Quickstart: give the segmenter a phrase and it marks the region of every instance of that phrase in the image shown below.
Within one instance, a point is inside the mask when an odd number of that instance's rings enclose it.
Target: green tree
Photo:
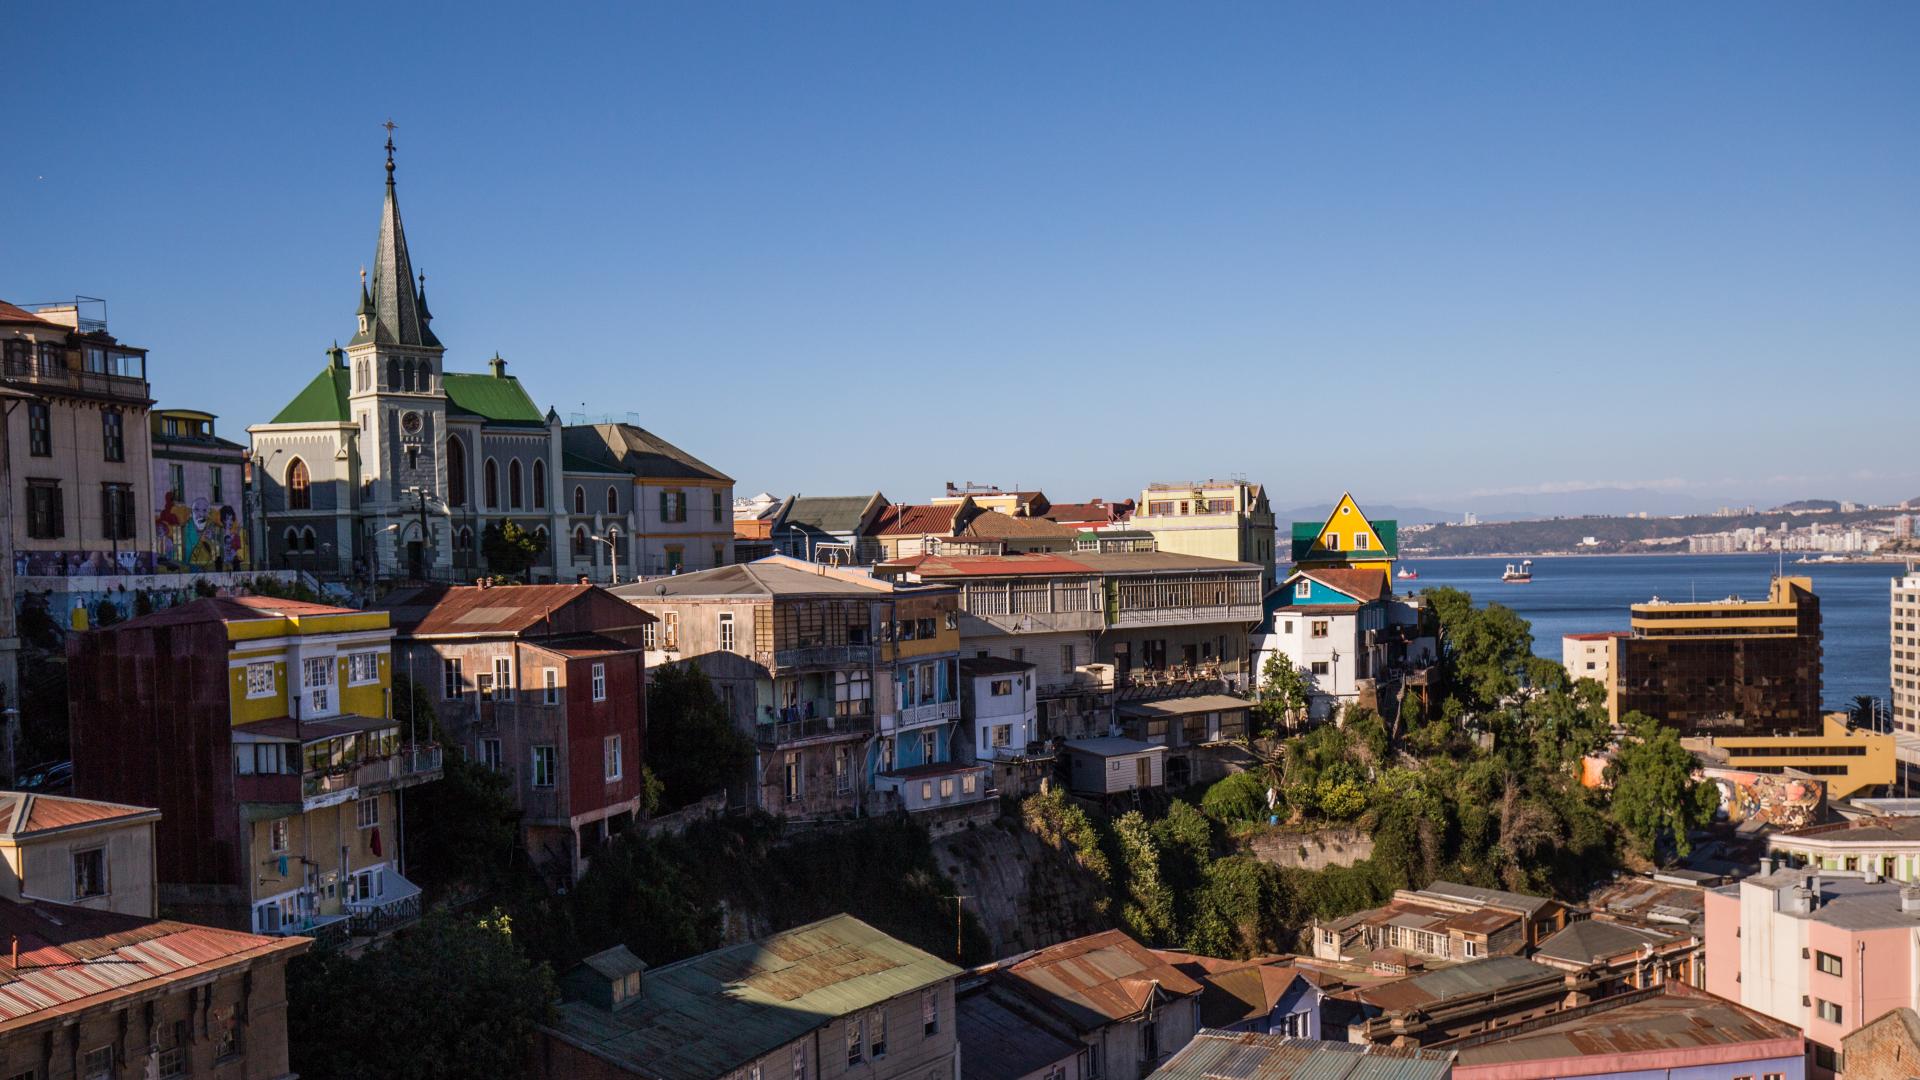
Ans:
[[[696,661],[664,666],[651,672],[647,690],[647,732],[645,761],[661,785],[660,800],[669,810],[690,804],[741,780],[754,754],[751,740],[736,728],[724,705]]]
[[[1612,785],[1612,813],[1645,858],[1657,858],[1663,840],[1671,845],[1676,854],[1683,857],[1690,851],[1689,832],[1710,822],[1718,804],[1717,790],[1713,784],[1698,784],[1693,780],[1694,758],[1681,744],[1676,731],[1636,712],[1623,719],[1629,730],[1606,773]]]
[[[515,1077],[527,1076],[539,1025],[551,1019],[555,986],[550,968],[529,962],[516,945],[510,920],[497,912],[480,920],[435,912],[358,959],[336,950],[316,951],[289,964],[287,1021],[290,1064],[300,1075],[388,1080],[455,1080],[474,1076]]]
[[[1191,928],[1186,939],[1186,948],[1201,955],[1238,959],[1286,951],[1291,944],[1286,928],[1298,920],[1292,893],[1278,868],[1247,856],[1230,856],[1214,861],[1206,869],[1203,883],[1196,894]]]
[[[1112,828],[1121,856],[1121,864],[1125,873],[1121,913],[1122,923],[1133,936],[1152,946],[1165,946],[1175,942],[1176,929],[1173,892],[1164,879],[1160,849],[1151,827],[1139,810],[1122,815],[1113,821]]]
[[[1261,721],[1261,734],[1276,735],[1291,731],[1297,723],[1305,718],[1308,707],[1309,680],[1286,655],[1276,652],[1269,655],[1263,665],[1252,711]]]
[[[1207,815],[1223,823],[1264,821],[1269,815],[1266,799],[1266,792],[1273,782],[1264,770],[1253,770],[1229,775],[1209,786],[1201,798],[1201,807]],[[1284,814],[1284,807],[1275,811]]]
[[[1445,587],[1428,590],[1424,595],[1437,616],[1441,627],[1443,665],[1453,689],[1461,695],[1472,713],[1495,708],[1519,689],[1521,676],[1528,671],[1526,661],[1531,660],[1532,638],[1530,624],[1504,605],[1493,603],[1482,609],[1474,607],[1470,593]]]
[[[483,530],[481,547],[489,572],[514,580],[524,580],[528,570],[537,563],[548,545],[542,534],[522,528],[516,521],[508,520],[503,523],[491,524]]]

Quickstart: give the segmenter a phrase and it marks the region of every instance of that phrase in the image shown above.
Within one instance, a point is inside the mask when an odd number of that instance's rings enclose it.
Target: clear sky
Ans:
[[[1920,496],[1914,436],[1920,361],[1920,5],[1905,3],[1396,4],[726,3],[671,5],[121,4],[13,2],[6,5],[8,150],[0,156],[0,297],[24,303],[83,293],[107,298],[113,332],[147,348],[160,402],[215,411],[230,437],[271,416],[351,333],[359,270],[375,247],[385,119],[396,120],[402,209],[451,369],[476,370],[497,349],[544,407],[637,418],[756,490],[924,499],[948,479],[1042,487],[1057,499],[1134,495],[1145,482],[1250,474],[1285,508],[1352,488],[1366,501],[1465,507],[1489,494],[1618,485],[1723,499]]]

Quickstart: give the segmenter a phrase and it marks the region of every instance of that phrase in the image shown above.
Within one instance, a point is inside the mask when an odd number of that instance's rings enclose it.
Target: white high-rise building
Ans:
[[[1891,686],[1893,718],[1897,731],[1920,732],[1920,573],[1910,572],[1903,577],[1891,581]]]

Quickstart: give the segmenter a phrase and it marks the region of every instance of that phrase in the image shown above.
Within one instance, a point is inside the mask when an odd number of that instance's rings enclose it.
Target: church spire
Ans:
[[[366,330],[356,336],[355,343],[370,341],[380,344],[439,348],[441,344],[429,328],[421,296],[415,291],[411,264],[396,196],[393,132],[395,125],[389,120],[386,146],[386,188],[369,296],[373,316]]]

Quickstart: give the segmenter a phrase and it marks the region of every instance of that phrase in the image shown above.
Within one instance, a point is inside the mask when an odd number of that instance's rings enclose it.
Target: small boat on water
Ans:
[[[1532,579],[1531,559],[1523,560],[1518,564],[1508,563],[1501,579],[1504,583],[1530,583]]]
[[[1417,580],[1420,576],[1418,571],[1403,567],[1397,572],[1396,578],[1404,580]]]

